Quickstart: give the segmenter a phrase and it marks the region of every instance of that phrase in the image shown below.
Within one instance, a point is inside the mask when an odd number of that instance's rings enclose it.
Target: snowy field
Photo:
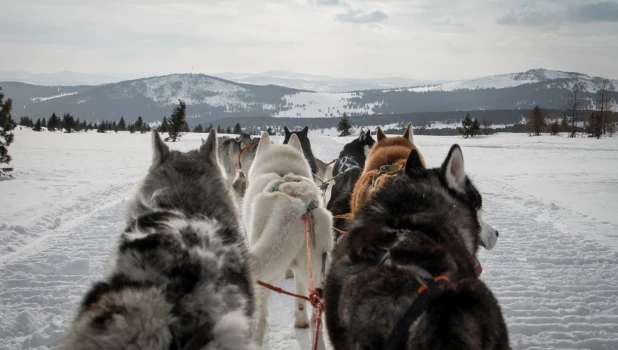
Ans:
[[[499,134],[465,140],[459,137],[417,136],[415,140],[430,166],[439,165],[454,142],[462,146],[468,172],[483,193],[486,213],[485,220],[501,232],[495,250],[479,252],[484,271],[482,278],[498,298],[508,325],[511,343],[514,349],[545,349],[562,348],[617,349],[618,342],[618,137],[600,140],[563,138],[546,136],[532,138],[522,134]],[[25,129],[16,131],[15,143],[11,147],[15,180],[0,182],[0,349],[49,348],[57,342],[68,325],[84,293],[102,274],[110,250],[124,227],[124,207],[135,185],[145,174],[150,161],[150,136],[124,133],[86,134],[35,133]],[[293,329],[293,303],[290,297],[273,295],[270,302],[269,329],[264,349],[309,349],[310,331]],[[349,139],[315,136],[312,140],[315,154],[323,160],[332,160]],[[170,147],[182,150],[197,148],[203,135],[190,134]],[[294,288],[290,280],[279,284],[289,290]]]

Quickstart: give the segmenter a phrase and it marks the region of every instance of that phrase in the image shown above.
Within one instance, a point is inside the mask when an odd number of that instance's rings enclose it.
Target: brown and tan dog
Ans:
[[[363,207],[375,190],[387,184],[391,181],[393,176],[403,172],[404,167],[411,150],[416,149],[424,167],[425,163],[421,153],[413,143],[413,134],[412,125],[410,122],[407,126],[403,136],[392,137],[388,138],[382,131],[380,127],[377,128],[377,142],[373,147],[368,155],[363,173],[355,185],[353,194],[350,202],[351,208],[351,213],[353,214]],[[384,166],[391,166],[390,169],[385,169],[379,170]]]

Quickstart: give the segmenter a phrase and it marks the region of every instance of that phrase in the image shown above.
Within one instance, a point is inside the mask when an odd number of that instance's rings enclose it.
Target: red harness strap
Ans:
[[[237,167],[236,171],[238,171],[242,172],[241,165],[241,157],[244,152],[251,147],[256,145],[258,144],[250,143],[249,144],[242,148],[238,156]]]

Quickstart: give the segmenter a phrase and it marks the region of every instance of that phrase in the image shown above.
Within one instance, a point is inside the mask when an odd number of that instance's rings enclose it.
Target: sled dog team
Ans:
[[[258,140],[244,134],[236,138],[218,137],[213,129],[198,149],[186,153],[170,150],[155,130],[152,135],[153,158],[149,170],[127,206],[126,227],[118,242],[110,272],[88,290],[69,329],[60,342],[59,349],[261,349],[268,323],[267,301],[271,291],[255,283],[259,281],[275,285],[289,269],[293,274],[296,294],[308,296],[310,284],[321,288],[327,336],[335,349],[509,349],[508,333],[498,304],[488,287],[478,278],[482,270],[476,256],[479,245],[492,250],[499,234],[482,219],[482,197],[465,172],[462,150],[454,144],[439,168],[426,168],[424,158],[413,142],[413,132],[410,123],[402,136],[387,137],[378,126],[375,140],[368,129],[344,147],[334,164],[329,165],[313,156],[307,128],[293,133],[286,128],[284,144],[274,144],[266,132]],[[296,298],[293,327],[302,328],[314,327],[306,300]],[[332,187],[330,199],[324,206],[324,182]],[[319,349],[325,348],[322,332],[315,332]],[[243,197],[240,213],[236,197]]]

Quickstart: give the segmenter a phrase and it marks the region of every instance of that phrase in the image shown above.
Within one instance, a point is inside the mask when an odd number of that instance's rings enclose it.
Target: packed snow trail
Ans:
[[[500,231],[498,243],[493,251],[480,250],[479,257],[484,266],[483,278],[500,302],[514,349],[538,349],[567,348],[618,349],[618,219],[615,215],[618,184],[618,140],[569,140],[552,137],[530,138],[526,136],[505,134],[470,140],[453,137],[415,137],[430,166],[440,165],[452,143],[459,143],[462,147],[468,172],[483,194],[486,221]],[[149,135],[36,133],[16,130],[16,140],[12,148],[16,179],[0,182],[0,324],[0,349],[25,349],[53,347],[68,326],[86,290],[103,275],[110,251],[124,228],[124,209],[133,187],[146,173],[150,160]],[[293,328],[293,298],[272,293],[269,306],[269,324],[264,349],[310,349],[310,330]],[[311,136],[315,155],[325,161],[335,158],[348,139]],[[183,150],[198,148],[201,134],[190,134],[171,148]],[[278,283],[286,290],[293,290],[292,279]]]

